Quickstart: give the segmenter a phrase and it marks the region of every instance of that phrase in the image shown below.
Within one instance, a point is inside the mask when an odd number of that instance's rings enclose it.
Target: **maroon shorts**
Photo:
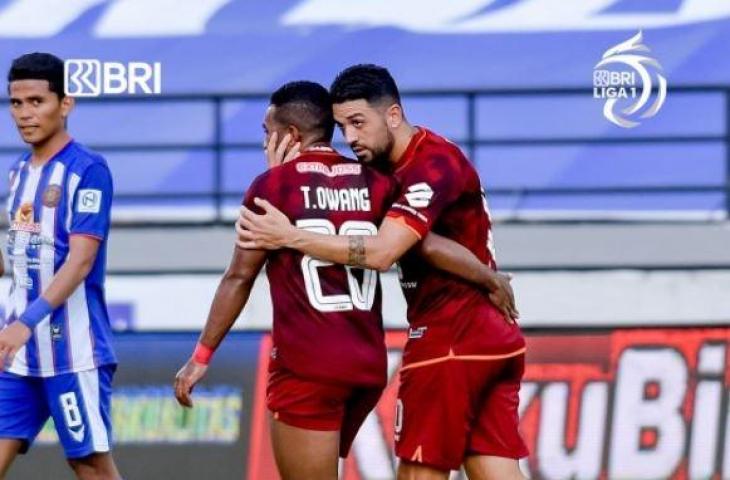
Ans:
[[[465,458],[471,455],[487,455],[518,459],[527,456],[528,451],[518,431],[518,411],[520,383],[524,372],[524,353],[517,356],[496,360],[468,360],[455,358],[402,370],[397,404],[396,425],[396,455],[407,462],[419,463],[441,470],[452,470],[459,469]]]
[[[340,431],[340,456],[345,458],[360,427],[370,412],[377,404],[383,389],[379,387],[359,387],[325,383],[304,379],[283,368],[277,367],[270,371],[267,389],[267,406],[274,418],[288,425],[308,430],[331,431]]]

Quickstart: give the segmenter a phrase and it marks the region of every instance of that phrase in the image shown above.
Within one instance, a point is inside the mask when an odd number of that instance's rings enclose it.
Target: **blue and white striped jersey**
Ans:
[[[74,141],[70,142],[43,166],[35,167],[30,163],[30,154],[23,155],[11,168],[7,210],[10,227],[7,248],[13,279],[6,308],[8,325],[16,320],[29,304],[41,294],[67,259],[70,235],[86,235],[99,239],[101,243],[95,262],[88,276],[63,304],[37,326],[28,342],[16,355],[7,371],[20,375],[46,377],[73,372],[78,372],[116,363],[112,342],[112,333],[105,301],[104,284],[106,264],[106,247],[109,230],[113,187],[110,171],[104,158]]]

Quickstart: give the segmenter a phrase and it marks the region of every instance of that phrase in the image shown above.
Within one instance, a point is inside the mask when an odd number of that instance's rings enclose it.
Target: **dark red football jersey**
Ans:
[[[386,383],[386,361],[381,312],[381,291],[378,272],[334,264],[312,258],[290,248],[269,253],[267,260],[267,270],[273,305],[273,352],[279,365],[305,378],[330,382],[380,386]],[[253,202],[254,197],[265,198],[283,212],[297,227],[325,234],[340,234],[375,235],[396,193],[394,180],[335,153],[318,151],[305,153],[293,161],[267,171],[256,179],[247,192],[244,202],[251,209],[259,211]]]
[[[409,227],[422,239],[430,230],[451,239],[468,248],[483,262],[496,269],[491,232],[491,222],[486,199],[477,171],[455,144],[425,129],[418,129],[396,167],[394,174],[400,186],[400,193],[387,215]],[[409,341],[404,354],[404,365],[451,355],[496,356],[510,354],[525,347],[524,339],[518,327],[507,324],[502,315],[490,302],[484,291],[461,279],[432,267],[420,257],[417,248],[408,252],[399,262],[399,274],[408,305]]]

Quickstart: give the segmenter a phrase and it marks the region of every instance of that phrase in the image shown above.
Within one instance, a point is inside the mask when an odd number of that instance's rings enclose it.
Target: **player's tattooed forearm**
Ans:
[[[364,237],[360,235],[351,235],[349,237],[348,264],[356,266],[365,266],[365,244]]]

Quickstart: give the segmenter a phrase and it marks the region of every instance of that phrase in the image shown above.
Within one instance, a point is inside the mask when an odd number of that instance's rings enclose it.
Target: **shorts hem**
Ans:
[[[466,456],[491,456],[511,459],[518,460],[529,456],[529,452],[523,450],[517,453],[513,451],[509,451],[496,449],[483,449],[475,450],[471,449],[467,451]]]
[[[279,411],[270,410],[274,419],[290,426],[307,430],[324,431],[337,431],[341,430],[341,421],[335,420],[327,420],[310,416],[293,414]]]
[[[399,454],[395,455],[404,463],[415,465],[423,466],[437,470],[444,471],[459,470],[461,467],[461,462],[455,465],[453,462],[442,461],[444,462],[429,460],[424,460],[420,461],[411,459]]]
[[[112,449],[108,446],[104,447],[95,447],[76,450],[68,451],[64,451],[65,457],[68,459],[77,459],[86,457],[93,454],[100,453],[109,453]]]
[[[71,367],[53,371],[49,370],[45,371],[37,370],[19,370],[12,368],[12,366],[4,371],[19,377],[24,377],[41,378],[45,379],[68,374],[76,374],[99,369],[107,366],[116,367],[118,365],[118,361],[104,361],[96,365],[86,365],[75,368]]]

